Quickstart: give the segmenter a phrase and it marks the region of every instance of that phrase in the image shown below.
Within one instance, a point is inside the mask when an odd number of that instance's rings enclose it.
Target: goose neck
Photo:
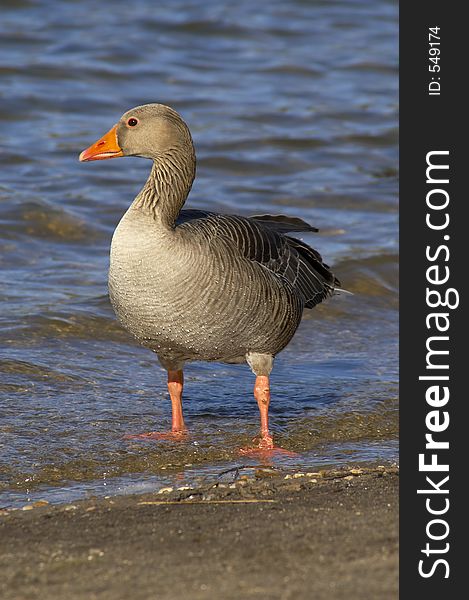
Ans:
[[[195,176],[195,156],[193,152],[184,154],[173,151],[168,151],[153,159],[153,165],[148,178],[145,184],[133,203],[133,207],[151,215],[159,223],[166,228],[172,228],[187,198]]]

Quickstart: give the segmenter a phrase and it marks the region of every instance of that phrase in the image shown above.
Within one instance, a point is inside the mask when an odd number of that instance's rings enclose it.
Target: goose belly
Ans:
[[[151,239],[139,237],[139,244],[120,244],[117,229],[111,249],[111,260],[109,276],[109,289],[111,302],[122,325],[143,344],[162,356],[177,357],[186,360],[215,360],[238,361],[250,351],[275,354],[285,346],[293,335],[300,321],[302,309],[294,295],[272,280],[268,273],[244,260],[228,260],[203,248],[189,252],[174,248],[164,248],[164,242],[152,243]]]

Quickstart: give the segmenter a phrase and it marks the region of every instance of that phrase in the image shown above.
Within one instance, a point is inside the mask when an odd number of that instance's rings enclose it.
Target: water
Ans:
[[[311,468],[367,460],[390,461],[397,455],[397,4],[383,0],[231,2],[184,0],[162,3],[140,0],[130,3],[78,1],[8,1],[0,9],[0,154],[0,296],[0,505],[20,505],[31,499],[69,500],[93,494],[139,491],[170,483],[190,483],[246,461],[236,454],[258,431],[258,412],[252,396],[253,377],[247,367],[197,363],[187,366],[185,413],[193,437],[186,443],[127,441],[124,434],[170,427],[170,408],[165,389],[165,375],[150,352],[136,345],[115,321],[106,289],[109,245],[114,227],[146,179],[149,163],[138,158],[81,165],[77,155],[112,126],[126,109],[148,102],[162,102],[178,109],[192,130],[198,157],[198,173],[188,206],[232,213],[288,213],[320,227],[320,234],[303,237],[323,254],[352,296],[334,298],[308,313],[291,345],[277,358],[272,378],[271,426],[279,443],[299,454],[297,458],[275,459],[275,465]]]

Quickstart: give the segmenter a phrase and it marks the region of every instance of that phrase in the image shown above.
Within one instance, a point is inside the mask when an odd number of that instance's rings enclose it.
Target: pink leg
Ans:
[[[182,408],[182,396],[184,380],[182,369],[175,371],[168,371],[168,390],[170,395],[172,407],[172,432],[175,433],[187,432],[184,422]]]
[[[270,434],[268,424],[268,412],[270,401],[270,390],[269,377],[264,375],[260,375],[256,377],[254,389],[254,396],[257,402],[260,414],[260,438],[255,438],[252,442],[257,443],[257,447],[251,448],[241,448],[240,453],[245,455],[260,456],[267,459],[276,454],[281,454],[285,456],[294,457],[298,456],[296,453],[285,450],[282,448],[274,446],[273,438]]]
[[[168,370],[168,389],[171,401],[172,409],[172,425],[171,432],[151,432],[133,435],[126,435],[125,439],[136,439],[179,440],[184,439],[187,435],[187,430],[184,423],[182,407],[182,396],[184,379],[182,370]]]
[[[268,423],[268,412],[270,401],[270,393],[269,376],[257,376],[254,388],[254,396],[258,405],[260,413],[260,433],[261,435],[259,443],[259,448],[264,449],[274,449],[273,439],[269,432]]]

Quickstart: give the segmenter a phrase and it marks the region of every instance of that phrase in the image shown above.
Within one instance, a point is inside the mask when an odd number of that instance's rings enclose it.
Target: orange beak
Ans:
[[[123,156],[123,152],[118,143],[117,136],[117,126],[115,126],[100,139],[80,154],[79,159],[82,162],[97,160],[102,160],[112,158],[121,157]]]

